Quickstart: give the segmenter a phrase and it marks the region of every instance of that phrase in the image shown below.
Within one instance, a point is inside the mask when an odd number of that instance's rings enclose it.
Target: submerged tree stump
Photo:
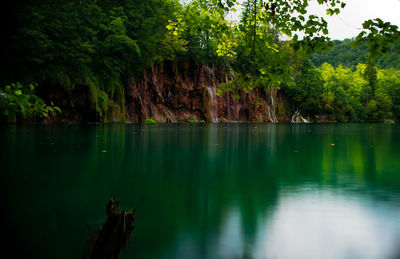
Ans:
[[[124,210],[120,212],[118,207],[119,201],[113,198],[107,202],[106,210],[107,220],[103,225],[101,230],[93,233],[91,235],[88,239],[82,259],[116,259],[120,258],[122,250],[128,243],[134,229],[134,224],[136,208],[128,212]]]

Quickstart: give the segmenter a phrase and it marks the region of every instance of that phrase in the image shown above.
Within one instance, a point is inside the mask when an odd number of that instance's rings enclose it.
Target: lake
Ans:
[[[111,196],[119,199],[121,208],[136,208],[136,227],[129,244],[123,251],[122,258],[361,258],[398,258],[400,254],[400,125],[368,124],[236,124],[172,124],[149,126],[135,124],[119,125],[9,126],[0,128],[1,196],[2,234],[8,238],[5,244],[17,257],[32,258],[80,258],[90,230],[98,229],[105,220],[105,204]]]

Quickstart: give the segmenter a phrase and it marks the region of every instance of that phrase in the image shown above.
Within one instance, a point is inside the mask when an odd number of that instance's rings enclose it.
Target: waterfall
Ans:
[[[276,100],[275,88],[273,87],[268,87],[267,95],[270,95],[266,97],[268,98],[269,96],[270,100],[270,104],[268,104],[268,114],[270,121],[274,123],[278,123],[278,120],[276,114],[276,103],[275,98]]]
[[[215,113],[215,103],[216,93],[216,89],[211,87],[207,87],[207,91],[210,99],[210,116],[213,123],[218,123],[218,119]]]
[[[232,109],[230,101],[232,97],[232,95],[230,92],[229,94],[225,94],[226,100],[226,104],[227,118],[229,122],[234,122],[231,119],[231,111]],[[225,75],[225,83],[228,83],[230,80],[234,80],[235,78],[235,72],[231,69],[229,69],[227,73]]]
[[[214,72],[213,69],[207,66],[203,66],[202,69],[203,69],[203,73],[207,76],[211,78],[215,77],[214,76]]]
[[[300,110],[296,110],[296,111],[293,115],[291,119],[291,123],[308,123],[310,122],[303,117],[301,115],[299,111]]]

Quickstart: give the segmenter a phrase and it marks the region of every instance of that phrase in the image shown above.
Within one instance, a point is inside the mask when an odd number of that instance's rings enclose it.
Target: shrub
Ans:
[[[197,120],[195,116],[192,115],[189,119],[188,122],[191,123],[205,123],[205,121],[203,120]]]
[[[188,120],[189,123],[198,123],[199,122],[196,118],[195,116],[191,116]]]
[[[147,118],[145,121],[145,124],[149,125],[153,125],[157,123],[157,122],[153,117],[149,117],[151,118]]]
[[[51,102],[51,106],[46,105],[43,99],[40,98],[34,94],[35,85],[31,84],[27,87],[25,87],[20,83],[17,82],[6,86],[0,89],[0,113],[8,118],[14,119],[17,117],[24,117],[22,118],[31,117],[46,117],[50,115],[56,115],[57,113],[61,113],[61,109],[52,103]]]

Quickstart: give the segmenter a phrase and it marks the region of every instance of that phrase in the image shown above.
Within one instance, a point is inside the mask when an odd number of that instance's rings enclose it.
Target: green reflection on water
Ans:
[[[53,126],[33,127],[10,126],[0,129],[2,171],[1,176],[1,200],[3,205],[4,231],[9,237],[8,247],[23,255],[33,258],[80,258],[88,233],[86,224],[95,229],[104,219],[104,204],[111,197],[117,197],[124,208],[137,208],[136,229],[129,245],[123,252],[123,258],[236,258],[240,257],[269,258],[295,258],[302,255],[308,258],[330,258],[325,253],[330,253],[331,258],[382,258],[396,253],[396,243],[400,234],[400,125],[347,124],[337,125],[242,124],[174,125],[142,126],[132,125]],[[372,236],[380,236],[381,245]]]

